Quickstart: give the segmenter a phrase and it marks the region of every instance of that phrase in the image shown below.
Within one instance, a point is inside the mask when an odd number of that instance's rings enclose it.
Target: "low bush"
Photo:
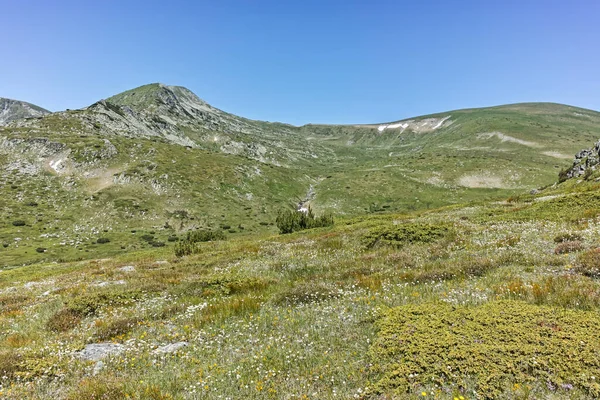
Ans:
[[[96,331],[94,335],[94,338],[99,341],[103,341],[110,340],[128,333],[135,327],[136,327],[140,319],[135,317],[130,317],[128,318],[121,318],[107,323],[100,320],[96,321],[95,325]]]
[[[111,240],[105,237],[101,237],[96,240],[96,243],[101,244],[109,243],[110,241]]]
[[[99,377],[92,377],[90,378],[85,378],[75,387],[70,391],[66,397],[67,400],[80,400],[84,399],[97,400],[120,400],[129,397],[124,388],[123,383],[113,378]]]
[[[65,332],[76,327],[80,322],[82,318],[82,315],[76,311],[68,308],[63,308],[57,312],[52,315],[49,319],[46,324],[46,329],[56,332]]]
[[[579,234],[577,233],[573,233],[567,232],[569,233],[563,233],[558,235],[554,238],[554,242],[557,243],[568,242],[583,241],[583,237]]]
[[[197,230],[188,232],[186,238],[176,243],[174,247],[174,252],[177,257],[194,254],[198,252],[198,247],[195,245],[200,242],[204,242],[221,240],[225,240],[226,236],[222,231],[214,230],[216,231],[206,230]]]
[[[13,378],[21,369],[21,365],[22,358],[19,354],[14,351],[0,351],[0,376],[5,376],[9,378]]]
[[[148,234],[144,234],[140,236],[140,239],[147,242],[152,242],[154,239],[154,235]]]
[[[578,241],[565,241],[559,243],[554,250],[555,254],[564,254],[576,252],[583,250],[583,246],[582,242]]]
[[[215,230],[216,231],[206,230],[194,230],[196,231],[191,231],[187,233],[186,240],[192,243],[204,242],[222,240],[226,238],[225,234],[221,231]]]
[[[12,220],[12,225],[15,226],[25,226],[26,224],[26,222],[22,220],[14,220],[13,222]]]
[[[600,386],[592,377],[600,375],[600,364],[598,357],[600,342],[592,340],[600,323],[600,318],[596,312],[577,310],[557,310],[551,307],[534,305],[519,301],[507,300],[486,303],[480,306],[460,306],[438,303],[402,306],[388,310],[379,323],[379,333],[370,351],[374,373],[381,378],[374,383],[370,398],[405,398],[427,386],[454,387],[457,392],[466,395],[466,387],[476,390],[481,399],[509,398],[514,383],[542,381],[550,387],[576,389],[593,398],[600,397]],[[561,393],[560,388],[556,398],[570,397],[566,390]]]
[[[449,227],[444,225],[420,224],[414,223],[406,223],[397,225],[388,225],[377,227],[372,229],[366,234],[362,238],[367,248],[372,248],[378,245],[386,245],[396,247],[401,247],[408,244],[415,243],[429,243],[440,239],[448,235],[451,231]]]
[[[600,248],[596,248],[585,252],[579,255],[577,261],[578,262],[575,268],[575,271],[583,275],[596,278],[600,276]]]
[[[338,296],[338,292],[330,287],[320,283],[299,283],[277,294],[274,298],[275,304],[294,305],[318,302],[333,298]]]
[[[109,306],[122,306],[128,304],[137,299],[142,295],[137,291],[124,292],[118,291],[109,291],[106,292],[86,294],[78,296],[72,299],[60,310],[53,314],[47,322],[46,327],[50,330],[58,332],[64,332],[73,328],[78,325],[83,318],[96,314],[102,307]]]

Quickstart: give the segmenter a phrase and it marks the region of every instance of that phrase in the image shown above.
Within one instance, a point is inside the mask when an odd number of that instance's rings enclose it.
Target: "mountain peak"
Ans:
[[[183,115],[192,116],[196,116],[207,113],[220,113],[220,111],[212,107],[187,88],[180,86],[172,86],[161,83],[152,83],[129,90],[113,96],[107,99],[107,102],[124,107],[129,108],[137,112],[179,116]]]
[[[0,125],[3,125],[15,120],[27,118],[40,117],[51,112],[33,104],[22,101],[5,98],[0,98]]]

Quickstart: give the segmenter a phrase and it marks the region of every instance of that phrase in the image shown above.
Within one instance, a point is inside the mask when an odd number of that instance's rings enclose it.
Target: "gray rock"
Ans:
[[[178,342],[162,346],[154,350],[153,353],[157,354],[161,354],[172,353],[177,351],[183,348],[188,346],[189,344],[188,342],[182,341],[183,342]]]
[[[595,170],[597,165],[600,164],[600,141],[598,141],[593,147],[589,149],[585,149],[576,154],[572,167],[566,172],[566,178],[573,178],[581,176],[585,174],[589,170]]]
[[[129,266],[124,266],[120,268],[119,267],[119,271],[126,272],[133,272],[135,271],[135,267],[131,265],[127,265]]]
[[[124,351],[124,347],[122,344],[108,343],[97,343],[86,345],[84,349],[76,353],[80,359],[91,361],[98,361],[107,357],[110,355],[115,355],[119,354]]]
[[[92,375],[96,376],[95,375],[99,374],[104,367],[104,362],[102,361],[97,361],[93,369],[92,374]]]

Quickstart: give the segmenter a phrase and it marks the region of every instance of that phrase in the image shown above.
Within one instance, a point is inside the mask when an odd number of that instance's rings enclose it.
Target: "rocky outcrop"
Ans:
[[[0,125],[4,125],[12,121],[27,118],[41,117],[51,112],[42,108],[26,102],[4,98],[0,98]]]
[[[595,170],[597,166],[600,162],[600,141],[598,141],[593,147],[589,149],[585,149],[576,154],[572,167],[566,171],[563,175],[566,179],[578,177],[583,175],[589,170]]]

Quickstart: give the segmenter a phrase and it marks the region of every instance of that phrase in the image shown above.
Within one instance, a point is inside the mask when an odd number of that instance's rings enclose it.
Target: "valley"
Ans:
[[[86,108],[15,120],[0,127],[0,178],[2,247],[0,251],[0,266],[13,266],[42,261],[72,260],[106,256],[151,247],[141,236],[152,235],[154,244],[173,245],[167,238],[184,234],[191,229],[219,229],[231,236],[277,233],[274,223],[278,210],[297,207],[312,186],[311,208],[317,213],[330,212],[340,218],[350,218],[367,213],[400,212],[437,208],[446,205],[504,198],[553,183],[559,171],[569,166],[571,156],[600,136],[600,113],[556,104],[535,103],[453,111],[391,123],[368,125],[306,125],[301,127],[249,120],[214,108],[185,88],[152,83],[103,100]],[[97,239],[107,237],[109,241],[99,246]]]
[[[455,111],[372,125],[289,125],[248,120],[214,108],[184,88],[155,84],[133,89],[82,109],[14,119],[0,128],[0,399],[423,399],[590,399],[600,397],[600,349],[595,340],[600,302],[600,238],[599,112],[557,104],[531,103]],[[288,234],[280,234],[280,211],[332,217]]]

